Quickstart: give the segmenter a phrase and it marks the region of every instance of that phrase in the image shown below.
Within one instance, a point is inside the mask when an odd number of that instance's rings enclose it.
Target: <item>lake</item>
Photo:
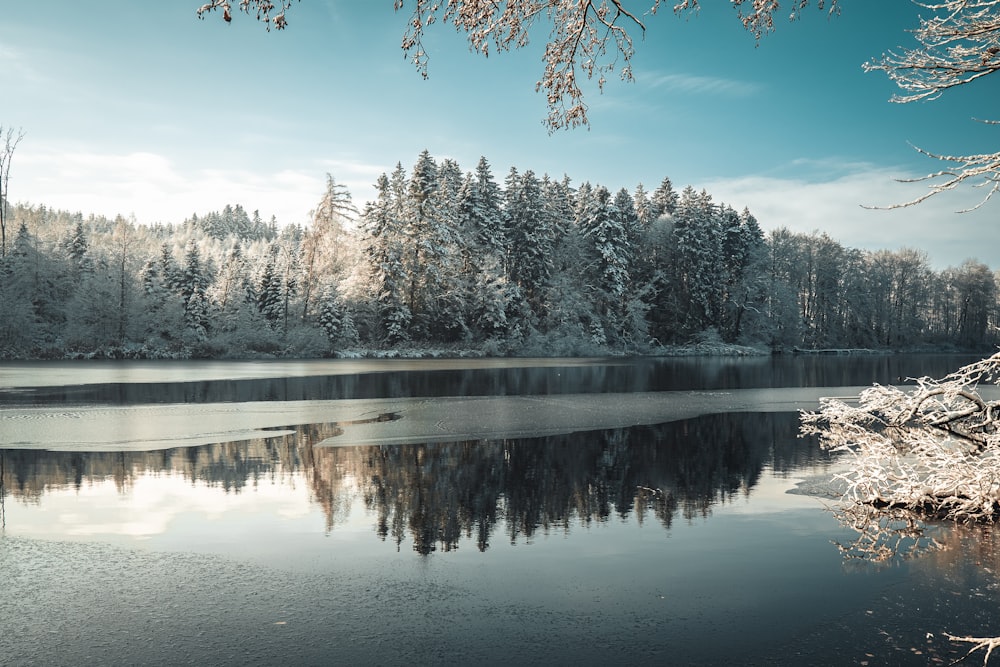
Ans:
[[[973,357],[899,356],[619,359],[350,360],[249,362],[45,362],[0,364],[0,664],[625,664],[946,664],[966,652],[943,634],[1000,635],[1000,536],[991,528],[907,523],[906,517],[875,517],[864,527],[837,513],[828,482],[842,465],[810,439],[798,438],[798,409],[814,409],[820,396],[851,396],[868,385],[950,372]]]

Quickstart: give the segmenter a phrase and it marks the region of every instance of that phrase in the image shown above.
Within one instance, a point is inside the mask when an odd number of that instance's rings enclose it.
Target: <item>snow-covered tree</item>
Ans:
[[[63,245],[69,258],[74,274],[77,278],[93,269],[92,263],[88,253],[89,245],[86,232],[82,221],[78,221],[72,232],[66,239]]]
[[[481,157],[474,173],[466,175],[458,194],[461,268],[464,279],[463,285],[466,320],[470,326],[489,337],[501,336],[506,332],[510,292],[504,268],[508,245],[503,224],[502,193],[494,178],[489,164],[485,157]]]
[[[636,187],[632,197],[638,225],[641,231],[648,229],[658,215],[648,193],[641,182]]]
[[[596,310],[604,315],[605,323],[613,336],[619,337],[623,335],[626,299],[631,287],[630,269],[633,249],[631,240],[634,224],[634,211],[623,213],[617,206],[617,198],[613,201],[607,187],[597,186],[584,206],[580,223],[583,237],[589,246],[592,270],[588,272],[590,285],[594,293]],[[602,338],[607,341],[607,331]]]
[[[316,209],[312,214],[312,227],[306,231],[302,246],[302,278],[300,290],[302,294],[302,321],[308,321],[313,295],[324,285],[338,282],[344,279],[347,272],[353,269],[353,258],[346,226],[356,218],[358,214],[346,187],[337,183],[331,175],[327,174],[326,189]]]
[[[537,316],[544,314],[544,289],[550,275],[554,237],[553,219],[547,214],[540,181],[531,169],[519,175],[512,170],[505,193],[505,225],[509,246],[508,275],[518,286],[532,312]]]
[[[653,193],[650,199],[652,218],[654,219],[664,216],[673,216],[680,200],[680,195],[675,191],[670,177],[664,177],[659,185]]]
[[[179,290],[183,306],[185,326],[188,333],[195,341],[203,341],[207,336],[209,306],[206,294],[206,288],[210,281],[210,277],[203,264],[198,245],[192,242],[188,246],[185,255],[185,262]]]
[[[284,291],[281,276],[281,270],[278,266],[277,248],[273,246],[268,253],[266,262],[256,290],[258,310],[273,329],[281,329],[284,318]]]
[[[407,288],[410,282],[405,261],[406,243],[404,236],[404,212],[406,192],[406,177],[401,164],[397,164],[390,180],[385,174],[381,175],[376,183],[377,199],[366,206],[362,219],[365,249],[372,273],[371,286],[381,330],[385,341],[392,345],[408,340],[410,336],[411,313],[407,301]]]
[[[433,339],[452,341],[467,338],[469,334],[464,297],[468,293],[463,269],[465,264],[464,249],[468,242],[463,235],[462,215],[460,197],[463,177],[460,167],[453,159],[443,159],[437,169],[435,186],[432,196],[432,216],[425,230],[422,258],[425,265],[424,300],[426,307],[420,315],[419,329]]]
[[[342,300],[334,287],[327,287],[321,295],[320,302],[319,323],[332,347],[344,346],[357,344],[359,339],[358,332],[351,311]]]
[[[674,216],[673,240],[676,246],[674,272],[675,286],[684,309],[683,320],[679,323],[687,334],[696,333],[710,327],[718,327],[722,287],[722,239],[717,209],[707,191],[697,192],[688,185],[682,192]]]
[[[37,320],[34,306],[31,297],[33,291],[32,284],[33,243],[27,227],[22,223],[19,227],[9,253],[0,257],[0,311],[3,315],[0,319],[0,354],[11,356],[18,356],[31,349],[37,334]]]

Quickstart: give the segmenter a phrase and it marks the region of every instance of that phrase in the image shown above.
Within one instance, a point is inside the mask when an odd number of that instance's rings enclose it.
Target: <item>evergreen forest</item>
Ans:
[[[630,192],[512,169],[500,180],[484,157],[467,173],[453,159],[435,159],[425,150],[408,171],[400,164],[376,181],[377,197],[358,211],[346,189],[331,177],[307,224],[279,224],[237,204],[171,224],[140,224],[121,216],[111,219],[29,205],[10,205],[0,269],[0,358],[221,358],[318,357],[433,353],[507,355],[667,354],[683,349],[783,351],[795,349],[981,350],[997,344],[997,278],[989,267],[974,260],[940,271],[933,270],[925,253],[912,249],[868,251],[846,247],[824,233],[799,234],[780,228],[765,234],[750,210],[739,211],[690,186],[677,191],[668,177],[650,192],[641,183]]]

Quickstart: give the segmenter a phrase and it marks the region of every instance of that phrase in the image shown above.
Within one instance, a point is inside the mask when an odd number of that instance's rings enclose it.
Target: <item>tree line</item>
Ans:
[[[235,205],[173,224],[142,225],[121,216],[111,219],[24,205],[11,207],[11,229],[17,229],[0,264],[0,357],[51,358],[80,355],[160,357],[326,356],[366,350],[437,348],[472,350],[488,354],[646,354],[695,341],[730,343],[762,348],[979,349],[997,344],[997,280],[990,267],[972,260],[942,271],[933,270],[925,253],[911,249],[870,251],[848,248],[823,233],[801,234],[781,228],[765,234],[750,210],[737,210],[688,185],[678,192],[667,177],[651,192],[640,184],[632,192],[510,168],[501,185],[485,157],[467,173],[452,159],[437,160],[424,150],[408,171],[400,164],[376,181],[376,198],[357,211],[346,189],[331,177],[309,223],[281,225]]]

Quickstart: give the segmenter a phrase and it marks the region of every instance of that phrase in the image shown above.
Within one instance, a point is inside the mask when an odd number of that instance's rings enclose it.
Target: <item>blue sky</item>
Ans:
[[[409,14],[393,12],[391,0],[303,0],[291,9],[288,30],[270,33],[242,14],[227,26],[217,14],[199,22],[194,13],[201,0],[159,2],[51,0],[8,4],[0,28],[0,123],[26,130],[11,170],[10,199],[91,213],[135,215],[139,222],[174,221],[236,203],[286,222],[305,222],[323,191],[326,172],[350,188],[359,207],[372,196],[375,178],[399,162],[409,169],[420,150],[455,159],[468,170],[485,154],[500,182],[511,166],[631,190],[640,182],[652,190],[666,175],[678,189],[690,184],[739,209],[749,206],[766,230],[782,225],[801,232],[824,231],[845,244],[863,248],[919,247],[938,269],[972,256],[1000,268],[999,201],[971,214],[953,213],[976,203],[982,191],[968,189],[900,211],[868,211],[860,204],[889,204],[921,194],[923,187],[894,182],[938,170],[939,164],[914,152],[911,143],[934,152],[965,153],[996,150],[1000,129],[971,120],[996,117],[997,81],[985,80],[930,103],[889,104],[894,89],[884,75],[862,73],[862,62],[913,39],[904,31],[916,25],[918,8],[908,0],[842,0],[842,16],[832,18],[812,8],[755,45],[727,3],[706,0],[700,13],[679,19],[668,10],[647,18],[648,34],[637,42],[634,85],[610,79],[603,95],[589,91],[591,128],[547,133],[545,98],[534,90],[547,31],[539,30],[527,50],[484,57],[471,54],[461,36],[440,24],[429,34],[430,78],[424,81],[398,48]]]

